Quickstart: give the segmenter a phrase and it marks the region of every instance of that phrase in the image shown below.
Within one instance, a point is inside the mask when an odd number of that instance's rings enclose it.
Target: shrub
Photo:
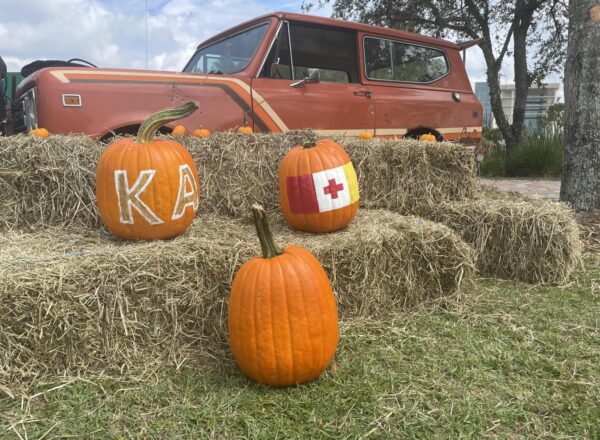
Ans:
[[[562,137],[550,137],[539,136],[528,138],[516,149],[509,153],[503,147],[497,147],[487,154],[481,166],[481,175],[498,177],[502,176],[513,177],[559,177],[562,170],[563,142]]]

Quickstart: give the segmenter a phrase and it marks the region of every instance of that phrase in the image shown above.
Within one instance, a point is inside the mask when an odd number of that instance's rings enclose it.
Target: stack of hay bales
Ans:
[[[24,137],[0,138],[0,240],[0,299],[4,308],[0,318],[0,382],[12,384],[27,383],[43,375],[75,375],[106,371],[140,371],[166,363],[178,365],[208,353],[222,353],[225,339],[225,306],[232,277],[240,264],[260,251],[253,227],[248,221],[252,202],[264,203],[269,209],[278,243],[295,243],[313,251],[322,262],[332,282],[342,317],[375,316],[425,300],[454,294],[474,274],[473,251],[451,228],[425,220],[378,209],[361,210],[349,229],[326,235],[312,235],[290,231],[277,213],[277,162],[288,149],[312,134],[301,132],[284,135],[258,135],[218,134],[206,140],[187,138],[185,142],[197,161],[202,187],[201,214],[186,233],[174,240],[157,242],[121,242],[102,229],[95,203],[94,170],[103,146],[86,138],[53,136],[46,140]],[[364,143],[349,144],[361,181],[363,195],[369,208],[383,207],[377,198],[390,198],[409,211],[426,199],[432,206],[445,199],[445,192],[458,201],[474,193],[473,179],[465,177],[471,165],[460,147],[435,161],[425,145],[417,143],[388,142],[366,148]],[[465,170],[462,174],[443,169],[444,162]],[[377,175],[373,183],[368,175]]]
[[[580,262],[581,245],[577,237],[578,229],[571,212],[561,204],[544,201],[531,202],[515,197],[510,198],[490,195],[479,190],[474,175],[473,155],[460,145],[449,143],[423,143],[411,140],[395,141],[377,139],[365,141],[354,138],[338,138],[353,160],[359,180],[362,208],[387,209],[402,215],[418,215],[450,226],[477,251],[477,266],[481,274],[529,282],[562,282]],[[0,139],[0,204],[4,207],[0,215],[0,227],[82,226],[97,227],[101,224],[95,204],[94,185],[95,166],[103,146],[84,137],[52,137],[46,141],[19,136]],[[208,138],[185,137],[182,141],[192,154],[198,166],[202,189],[201,211],[247,220],[251,204],[262,203],[268,211],[278,212],[277,172],[280,159],[291,147],[316,138],[312,131],[300,131],[283,134],[241,135],[232,132],[218,133]]]

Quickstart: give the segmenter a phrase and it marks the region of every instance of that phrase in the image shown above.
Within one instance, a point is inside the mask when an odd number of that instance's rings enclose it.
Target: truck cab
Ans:
[[[25,78],[17,90],[16,99],[9,110],[8,133],[23,132],[35,126],[45,127],[52,133],[81,133],[100,139],[123,133],[134,133],[145,118],[154,111],[192,100],[199,102],[199,111],[179,122],[191,130],[203,127],[215,132],[249,125],[257,132],[285,132],[289,130],[311,128],[323,135],[355,135],[363,131],[385,137],[416,137],[425,133],[432,133],[440,140],[456,140],[475,145],[481,135],[482,109],[472,90],[460,53],[464,47],[448,41],[380,27],[300,14],[277,12],[262,16],[225,31],[202,43],[181,72],[62,67],[42,69]]]

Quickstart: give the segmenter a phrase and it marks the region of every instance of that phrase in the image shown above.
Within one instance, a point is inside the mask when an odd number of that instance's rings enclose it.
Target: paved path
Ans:
[[[560,180],[547,180],[525,179],[500,179],[480,178],[479,182],[484,185],[488,185],[504,191],[515,191],[532,197],[558,200],[560,192]]]

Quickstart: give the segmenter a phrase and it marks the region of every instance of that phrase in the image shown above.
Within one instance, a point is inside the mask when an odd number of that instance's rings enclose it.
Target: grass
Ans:
[[[320,380],[297,388],[277,391],[248,382],[229,358],[208,360],[205,365],[164,372],[148,382],[137,383],[121,379],[68,382],[55,390],[56,384],[40,385],[29,394],[42,393],[32,399],[0,399],[0,438],[249,438],[281,439],[296,438],[503,438],[600,439],[600,255],[586,259],[586,267],[569,285],[553,287],[481,279],[469,292],[448,302],[431,304],[378,321],[351,321],[343,323],[342,336],[335,363]]]
[[[563,148],[563,141],[560,137],[550,138],[536,136],[525,140],[523,144],[510,153],[499,147],[494,149],[486,155],[481,167],[481,175],[492,177],[559,177],[562,170]]]

